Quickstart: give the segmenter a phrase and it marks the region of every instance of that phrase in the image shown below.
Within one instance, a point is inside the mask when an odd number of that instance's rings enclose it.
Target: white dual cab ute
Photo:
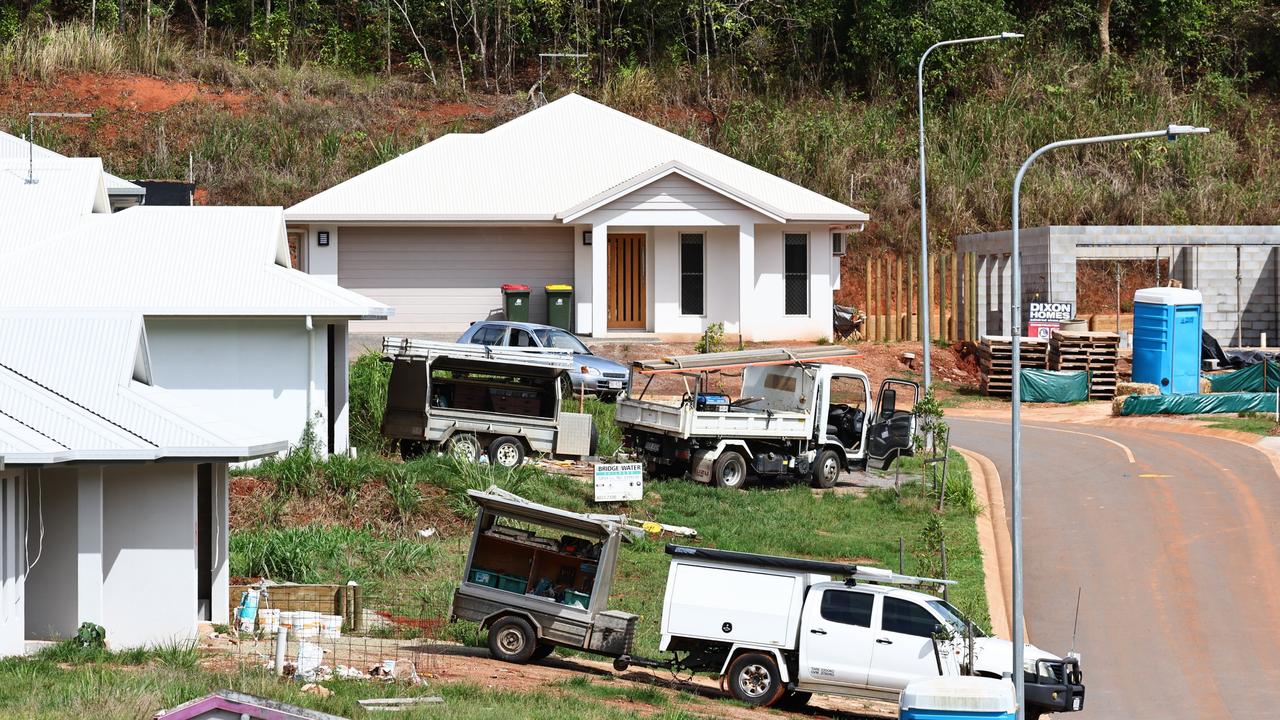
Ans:
[[[633,362],[632,392],[641,387],[639,396],[620,399],[615,414],[630,448],[639,453],[651,470],[669,473],[689,472],[693,479],[727,488],[743,488],[751,478],[788,477],[806,479],[815,487],[832,488],[843,470],[861,467],[887,468],[898,455],[910,455],[916,427],[914,408],[920,390],[915,382],[897,379],[884,380],[873,402],[871,383],[865,372],[845,365],[823,362],[856,358],[858,353],[849,348],[823,346],[793,349],[775,348],[663,358]],[[676,402],[644,398],[654,378],[679,377],[685,392]],[[741,395],[735,399],[709,390],[712,374],[741,372]]]
[[[713,671],[725,678],[732,697],[755,706],[802,704],[814,693],[895,700],[911,680],[933,676],[970,674],[998,678],[1011,676],[1012,646],[1008,640],[985,636],[946,600],[900,586],[940,584],[939,580],[899,575],[880,568],[672,545],[666,546],[671,558],[663,609],[661,650],[677,654],[677,666]],[[1078,656],[1059,657],[1027,644],[1024,671],[1028,717],[1083,709],[1084,689]]]

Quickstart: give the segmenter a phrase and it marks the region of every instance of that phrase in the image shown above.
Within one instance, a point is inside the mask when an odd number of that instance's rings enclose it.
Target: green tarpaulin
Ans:
[[[1205,414],[1236,413],[1247,411],[1274,412],[1276,408],[1276,396],[1275,392],[1267,393],[1229,392],[1225,393],[1174,395],[1131,395],[1127,397],[1121,409],[1121,415],[1182,414]]]
[[[1037,369],[1022,369],[1020,391],[1022,402],[1055,402],[1064,403],[1088,400],[1089,380],[1088,372],[1083,370],[1069,371],[1056,371]]]
[[[1280,364],[1272,360],[1267,362],[1248,366],[1232,372],[1208,376],[1213,393],[1234,392],[1252,392],[1257,393],[1274,392],[1280,385]]]

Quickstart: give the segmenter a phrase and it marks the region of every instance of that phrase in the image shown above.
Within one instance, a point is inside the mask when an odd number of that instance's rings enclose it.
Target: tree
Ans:
[[[1101,56],[1104,61],[1109,60],[1111,52],[1110,25],[1110,17],[1112,0],[1099,0],[1098,7],[1098,32]]]

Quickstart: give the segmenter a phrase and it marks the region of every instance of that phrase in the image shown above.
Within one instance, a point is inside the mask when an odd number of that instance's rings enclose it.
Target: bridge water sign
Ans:
[[[594,467],[594,498],[596,502],[616,502],[643,499],[643,463],[624,463],[622,464],[599,464]]]

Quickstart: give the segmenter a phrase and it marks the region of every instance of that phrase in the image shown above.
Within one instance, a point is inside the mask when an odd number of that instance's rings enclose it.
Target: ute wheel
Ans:
[[[530,657],[530,662],[536,662],[544,659],[551,655],[555,649],[554,645],[547,643],[539,643]]]
[[[812,467],[810,482],[811,486],[815,488],[829,489],[835,486],[839,478],[842,468],[840,455],[832,449],[823,449],[818,454]]]
[[[489,445],[487,454],[491,463],[506,468],[512,468],[520,465],[525,457],[524,447],[520,440],[511,436],[500,436]]]
[[[728,673],[728,681],[730,692],[735,699],[753,706],[766,707],[776,703],[785,689],[775,660],[772,656],[760,653],[744,653],[736,658],[730,665]]]
[[[593,421],[590,432],[589,449],[589,456],[595,456],[598,454],[599,446],[599,432]]]
[[[786,691],[776,704],[776,707],[783,709],[796,710],[800,709],[806,706],[812,697],[812,693],[803,691]]]
[[[422,440],[401,439],[399,442],[399,449],[402,460],[409,461],[422,457],[425,451],[425,446]]]
[[[524,618],[509,616],[498,619],[490,628],[488,634],[488,646],[491,654],[495,659],[516,664],[525,664],[531,660],[539,647],[533,627]]]
[[[458,459],[472,461],[476,461],[480,456],[482,450],[479,440],[473,433],[458,433],[451,436],[445,443],[444,449],[447,454]]]
[[[743,456],[737,451],[729,450],[722,453],[714,463],[712,473],[714,482],[717,487],[729,489],[744,489],[747,479],[747,464]]]

